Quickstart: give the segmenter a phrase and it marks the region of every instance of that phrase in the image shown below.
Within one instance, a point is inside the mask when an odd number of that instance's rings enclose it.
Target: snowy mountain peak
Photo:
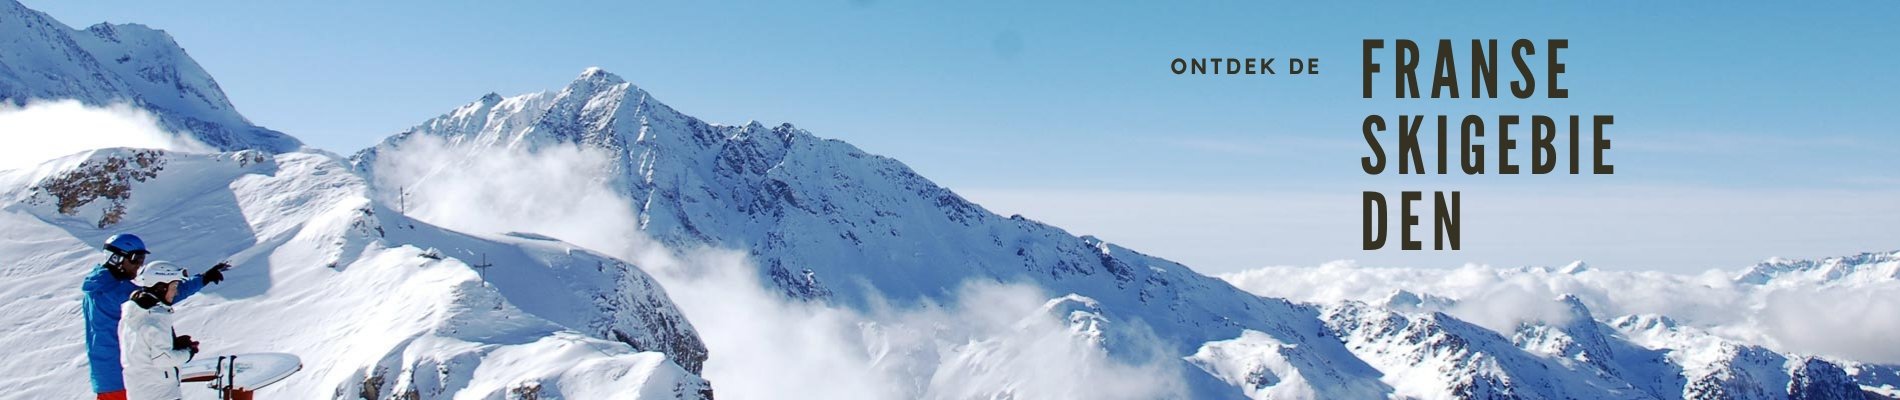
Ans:
[[[1415,293],[1407,290],[1397,289],[1386,296],[1383,302],[1385,306],[1403,305],[1416,306],[1424,301]]]
[[[1396,311],[1417,313],[1447,310],[1456,305],[1457,301],[1437,295],[1416,293],[1412,291],[1400,289],[1396,289],[1374,305]]]
[[[1565,294],[1557,300],[1567,307],[1568,319],[1560,324],[1548,325],[1538,325],[1528,324],[1520,327],[1513,335],[1512,339],[1518,346],[1532,352],[1573,364],[1590,371],[1628,381],[1641,382],[1635,378],[1653,378],[1652,374],[1630,373],[1618,357],[1632,355],[1623,353],[1646,353],[1635,351],[1634,346],[1625,346],[1627,350],[1620,352],[1615,348],[1624,344],[1613,337],[1614,331],[1595,320],[1590,310],[1577,296]],[[1645,388],[1654,395],[1668,390],[1653,388]],[[1648,364],[1654,357],[1649,358],[1638,364]]]
[[[576,94],[587,94],[616,89],[627,90],[633,93],[640,93],[639,89],[635,87],[619,76],[598,67],[590,67],[586,69],[569,84],[566,91]]]
[[[900,306],[953,302],[957,293],[949,290],[968,282],[1030,283],[1052,294],[1072,293],[1094,301],[1063,301],[1056,304],[1074,331],[1096,338],[1113,357],[1137,357],[1157,347],[1184,357],[1208,342],[1233,339],[1250,329],[1286,344],[1293,367],[1322,393],[1378,392],[1377,372],[1351,355],[1338,341],[1326,336],[1315,309],[1282,300],[1256,297],[1175,263],[1032,221],[1001,217],[928,180],[895,159],[870,154],[842,141],[820,138],[789,124],[716,125],[679,113],[609,73],[591,70],[558,91],[509,97],[498,103],[467,106],[433,119],[358,154],[356,167],[373,176],[381,175],[378,158],[396,159],[420,137],[437,137],[472,155],[486,151],[574,145],[603,154],[610,160],[586,172],[625,198],[638,230],[670,248],[709,247],[746,253],[760,278],[788,298],[859,309],[885,304]],[[1232,397],[1233,390],[1218,386],[1194,386],[1197,397]],[[1158,337],[1141,342],[1119,339],[1128,337]]]
[[[1557,272],[1565,274],[1570,274],[1574,275],[1593,270],[1588,264],[1581,260],[1576,260],[1557,270]]]
[[[0,61],[0,102],[19,105],[38,100],[76,100],[94,107],[123,102],[152,112],[166,130],[188,134],[204,143],[225,151],[249,149],[283,152],[301,148],[301,143],[288,135],[256,126],[236,111],[218,84],[166,32],[137,24],[96,24],[84,30],[75,30],[13,0],[0,0]]]
[[[118,32],[121,28],[126,28],[138,31],[152,32],[162,36],[170,41],[170,36],[162,31],[150,28],[141,24],[114,24],[107,22],[101,22],[88,27],[86,31],[104,40],[117,43],[121,42]]]
[[[1594,319],[1590,310],[1583,302],[1581,298],[1573,294],[1567,293],[1559,296],[1556,300],[1565,305],[1573,318],[1589,321]]]
[[[1677,328],[1680,324],[1671,317],[1658,314],[1637,314],[1620,317],[1611,321],[1609,325],[1618,330],[1627,332],[1640,331],[1665,330]]]
[[[585,68],[579,76],[579,80],[594,80],[609,81],[615,84],[625,82],[618,75],[611,73],[600,67],[599,66]]]

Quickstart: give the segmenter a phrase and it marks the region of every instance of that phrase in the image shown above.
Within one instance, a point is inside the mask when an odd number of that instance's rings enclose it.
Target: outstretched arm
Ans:
[[[176,297],[172,303],[178,303],[183,301],[204,288],[206,284],[205,279],[203,274],[199,274],[182,281],[179,287]]]
[[[181,302],[187,298],[203,289],[208,284],[217,283],[222,280],[222,274],[223,270],[230,269],[229,265],[225,263],[219,263],[206,271],[182,282],[177,297],[173,302]]]

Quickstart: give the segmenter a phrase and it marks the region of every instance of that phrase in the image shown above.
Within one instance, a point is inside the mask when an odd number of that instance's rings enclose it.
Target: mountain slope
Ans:
[[[1692,399],[1858,398],[1864,394],[1891,392],[1895,389],[1894,367],[1827,360],[1819,357],[1780,354],[1765,348],[1719,337],[1699,328],[1680,325],[1668,317],[1653,315],[1634,315],[1615,319],[1608,324],[1641,346],[1661,351],[1671,363],[1680,366],[1683,382],[1681,397]],[[1842,367],[1844,363],[1856,372],[1851,374]]]
[[[1222,277],[1260,295],[1285,296],[1327,304],[1349,318],[1333,325],[1357,354],[1375,364],[1400,392],[1428,398],[1458,398],[1454,389],[1469,386],[1453,378],[1471,374],[1438,375],[1450,368],[1468,368],[1465,362],[1444,361],[1462,353],[1455,349],[1479,349],[1493,360],[1520,358],[1510,347],[1544,361],[1541,368],[1501,368],[1494,376],[1557,370],[1578,380],[1625,384],[1655,398],[1779,398],[1846,393],[1887,396],[1897,387],[1893,365],[1852,361],[1887,361],[1890,338],[1877,335],[1893,322],[1887,313],[1900,281],[1886,276],[1892,266],[1891,251],[1817,260],[1773,260],[1740,273],[1713,270],[1692,276],[1646,271],[1591,270],[1579,262],[1560,268],[1532,267],[1506,268],[1472,265],[1454,269],[1414,268],[1358,268],[1342,262],[1319,267],[1269,267]],[[1449,329],[1459,319],[1481,324],[1483,331]],[[1516,395],[1552,396],[1516,383]],[[1497,346],[1500,334],[1509,344]],[[1432,385],[1406,385],[1416,380]]]
[[[77,283],[101,258],[96,244],[115,232],[137,232],[155,249],[153,257],[197,268],[227,259],[237,266],[225,281],[180,304],[178,330],[202,340],[208,353],[284,351],[303,357],[304,371],[264,391],[266,396],[326,393],[345,398],[496,396],[534,392],[573,398],[632,397],[702,398],[710,395],[709,385],[695,374],[707,354],[693,329],[653,280],[632,265],[533,234],[479,238],[410,220],[371,203],[368,185],[333,155],[312,152],[191,154],[110,148],[54,160],[36,168],[0,173],[0,224],[10,233],[0,240],[0,254],[11,261],[0,270],[0,297],[10,299],[0,323],[19,328],[0,338],[0,347],[26,350],[16,357],[0,358],[0,369],[23,372],[0,378],[0,382],[26,391],[11,393],[36,398],[83,398],[85,372]],[[470,265],[488,263],[485,282]],[[103,224],[101,215],[121,216]]]
[[[680,114],[640,89],[605,71],[590,68],[562,90],[506,98],[490,94],[356,155],[356,168],[374,176],[380,160],[427,136],[478,149],[534,149],[574,144],[609,153],[615,161],[594,173],[629,199],[643,232],[673,247],[706,246],[744,251],[757,263],[760,280],[773,283],[787,296],[862,308],[875,301],[947,303],[960,282],[978,280],[1033,283],[1053,294],[1076,293],[1095,299],[1109,319],[1152,328],[1180,357],[1193,353],[1204,342],[1238,337],[1243,329],[1258,331],[1298,346],[1290,358],[1319,394],[1383,393],[1374,371],[1347,353],[1337,340],[1326,337],[1315,308],[1250,295],[1180,265],[1022,218],[998,216],[923,178],[895,160],[865,153],[844,142],[819,138],[789,125],[769,127],[756,123],[739,126],[712,124]]]
[[[1842,387],[1854,378],[1831,361],[1803,364],[1756,362],[1744,352],[1704,364],[1671,357],[1688,350],[1632,340],[1602,322],[1575,296],[1559,299],[1567,311],[1562,321],[1528,322],[1502,334],[1433,310],[1452,306],[1457,301],[1428,294],[1393,297],[1405,306],[1315,306],[1253,296],[1177,264],[1016,216],[1000,217],[925,179],[895,160],[869,154],[840,141],[819,138],[792,126],[711,124],[679,113],[623,79],[595,67],[559,90],[504,97],[492,93],[356,154],[354,168],[374,177],[385,158],[423,142],[441,140],[463,151],[524,151],[575,145],[608,153],[614,160],[588,173],[625,195],[643,233],[674,247],[706,246],[743,251],[753,258],[761,281],[770,282],[786,297],[866,309],[886,300],[906,304],[946,303],[962,281],[1026,282],[1053,294],[1074,294],[1090,300],[1088,315],[1118,324],[1090,325],[1092,330],[1149,329],[1182,360],[1196,397],[1317,398],[1407,396],[1434,398],[1511,397],[1536,398],[1704,398],[1741,390],[1772,396],[1806,393],[1802,387]],[[1543,273],[1578,275],[1596,273],[1581,262]],[[1815,385],[1788,387],[1792,375],[1811,377]],[[1778,360],[1807,359],[1761,350],[1761,356]],[[1107,340],[1111,354],[1136,353]],[[1870,267],[1869,275],[1892,271]]]
[[[136,24],[99,24],[77,31],[39,12],[27,8],[13,0],[0,0],[0,101],[16,106],[35,100],[74,99],[94,107],[123,102],[152,112],[166,130],[185,134],[225,152],[245,149],[284,152],[302,147],[301,142],[285,134],[253,125],[237,112],[216,82],[165,32]]]
[[[1638,387],[1626,379],[1639,376],[1618,373],[1617,363],[1608,350],[1610,342],[1599,337],[1594,340],[1578,340],[1560,331],[1544,331],[1527,326],[1512,338],[1436,311],[1415,313],[1395,311],[1354,301],[1328,307],[1328,325],[1360,356],[1378,365],[1400,396],[1422,398],[1669,398],[1646,387]]]

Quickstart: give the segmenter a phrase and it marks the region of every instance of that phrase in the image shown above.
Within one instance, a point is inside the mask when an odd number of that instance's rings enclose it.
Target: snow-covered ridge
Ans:
[[[1780,285],[1833,283],[1848,284],[1888,281],[1900,281],[1900,251],[1870,252],[1849,256],[1824,258],[1817,260],[1804,260],[1773,258],[1747,268],[1736,277],[1737,282],[1758,285]]]
[[[0,296],[10,300],[0,323],[21,328],[0,337],[0,345],[27,350],[24,356],[0,359],[0,370],[44,372],[0,378],[0,383],[26,391],[13,393],[38,398],[81,398],[87,386],[46,382],[85,382],[79,317],[65,311],[78,306],[78,280],[102,259],[96,244],[117,231],[137,232],[151,244],[155,257],[197,269],[227,259],[237,266],[227,280],[180,304],[179,331],[201,339],[210,353],[284,351],[303,356],[305,371],[266,391],[266,395],[334,393],[338,396],[446,398],[454,394],[523,394],[577,398],[631,397],[702,398],[710,395],[710,385],[695,375],[707,354],[695,331],[651,278],[631,264],[546,238],[468,236],[411,220],[370,202],[369,186],[334,155],[313,152],[185,154],[133,149],[104,149],[55,160],[37,168],[0,173],[0,224],[10,233],[0,240],[0,255],[11,261],[0,269]],[[61,186],[47,184],[94,176],[116,177],[113,167],[146,171],[129,180],[102,179],[115,195],[75,206],[49,200]],[[101,223],[100,213],[116,213],[120,219]],[[492,265],[479,274],[474,265]]]
[[[1659,398],[1837,398],[1842,393],[1854,395],[1888,393],[1897,388],[1891,338],[1879,333],[1891,330],[1895,321],[1880,310],[1892,310],[1900,281],[1883,276],[1893,259],[1889,252],[1810,261],[1772,260],[1748,271],[1776,270],[1776,278],[1761,280],[1737,279],[1734,271],[1711,271],[1697,275],[1599,270],[1569,267],[1497,268],[1473,265],[1455,269],[1361,268],[1344,263],[1317,267],[1273,267],[1222,276],[1236,285],[1262,295],[1286,296],[1353,311],[1344,315],[1371,315],[1388,321],[1368,325],[1366,317],[1338,332],[1360,356],[1373,360],[1388,376],[1422,376],[1438,380],[1427,388],[1465,387],[1456,380],[1429,374],[1444,368],[1412,367],[1420,360],[1441,358],[1459,346],[1429,346],[1423,354],[1414,349],[1416,338],[1450,335],[1466,348],[1499,333],[1509,346],[1486,346],[1494,361],[1510,359],[1505,353],[1520,351],[1545,361],[1547,367],[1499,369],[1503,377],[1535,370],[1550,370],[1636,389],[1634,393]],[[1467,319],[1486,323],[1481,331],[1437,329],[1418,330],[1420,318],[1443,320]],[[1532,391],[1546,397],[1555,393],[1515,378],[1507,380],[1519,395]],[[1355,344],[1369,331],[1387,340]],[[1467,397],[1429,392],[1412,392],[1423,397]],[[1402,394],[1414,386],[1393,381]],[[1380,363],[1395,353],[1411,357]],[[1465,363],[1440,361],[1442,365],[1461,366]]]
[[[166,130],[188,134],[207,145],[228,151],[247,149],[281,152],[302,148],[301,142],[285,134],[256,126],[236,111],[216,82],[165,32],[137,24],[97,24],[82,30],[73,29],[14,0],[0,0],[0,102],[18,106],[30,101],[70,99],[96,106],[125,102],[153,113]]]

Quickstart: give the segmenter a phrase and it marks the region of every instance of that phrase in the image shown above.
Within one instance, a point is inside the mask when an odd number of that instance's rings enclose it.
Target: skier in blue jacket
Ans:
[[[121,318],[121,307],[139,287],[133,283],[149,252],[142,240],[132,234],[119,234],[108,238],[103,247],[108,257],[106,262],[94,268],[84,280],[81,288],[84,293],[81,310],[85,321],[85,338],[92,390],[100,400],[125,400],[125,387],[120,359],[119,323]],[[230,267],[221,263],[203,273],[183,281],[177,290],[176,301],[181,301],[203,289],[206,284],[214,284],[223,281],[223,271]]]

